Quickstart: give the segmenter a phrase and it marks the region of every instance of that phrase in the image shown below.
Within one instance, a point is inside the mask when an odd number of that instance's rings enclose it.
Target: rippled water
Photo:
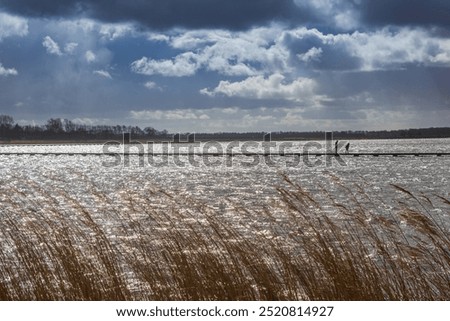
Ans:
[[[293,220],[282,201],[276,187],[293,188],[283,179],[286,177],[308,190],[320,204],[320,209],[312,205],[309,217],[329,218],[334,222],[347,224],[351,213],[360,211],[369,223],[374,216],[401,213],[408,207],[430,216],[444,232],[450,229],[450,209],[438,196],[450,199],[450,156],[405,156],[401,157],[385,156],[376,157],[344,155],[339,159],[333,156],[290,157],[272,156],[161,156],[151,157],[135,155],[125,157],[119,153],[124,146],[110,146],[113,156],[103,154],[103,145],[0,145],[0,218],[5,223],[0,231],[3,266],[19,275],[30,271],[22,265],[21,252],[15,243],[14,234],[21,233],[17,240],[39,244],[32,251],[39,251],[41,240],[58,245],[59,233],[68,225],[74,245],[89,256],[91,247],[84,244],[90,239],[93,245],[103,236],[96,236],[98,225],[108,240],[125,258],[120,264],[129,287],[135,293],[147,293],[153,285],[142,282],[128,263],[140,256],[142,244],[149,247],[150,258],[161,249],[172,250],[164,245],[173,233],[191,233],[185,240],[193,240],[185,250],[191,250],[196,243],[193,236],[200,228],[206,238],[216,234],[209,231],[207,215],[213,215],[226,226],[232,226],[231,233],[218,233],[219,250],[223,241],[232,243],[242,237],[275,245],[282,244],[279,250],[286,249],[286,254],[303,253],[294,236],[304,232],[299,226],[303,220]],[[351,141],[351,152],[450,152],[450,139],[432,139],[428,140],[389,140]],[[174,146],[181,152],[205,152],[204,142],[201,146],[185,144]],[[286,152],[304,152],[305,142],[285,142]],[[413,241],[416,231],[400,221],[402,235]],[[255,143],[246,145],[246,151],[266,152],[267,144]],[[413,193],[419,202],[390,185],[395,184]],[[209,144],[225,152],[230,145],[226,143]],[[133,153],[149,151],[149,146],[139,147],[130,147]],[[324,152],[325,147],[319,142],[312,145],[315,152]],[[369,243],[367,253],[376,260],[375,252]],[[165,151],[162,144],[154,144],[153,151]],[[49,266],[61,259],[58,255],[55,261],[50,257]],[[92,252],[92,259],[97,261],[99,257]],[[203,211],[202,203],[208,205],[207,211]],[[441,273],[440,265],[432,271]],[[238,144],[237,152],[241,151],[242,144]],[[262,208],[270,210],[266,216]],[[284,143],[277,143],[274,150],[279,147]],[[339,212],[343,205],[347,210]]]
[[[351,144],[350,152],[449,152],[450,148],[450,139],[394,139],[390,140],[355,140],[349,141]],[[101,153],[104,151],[114,152],[119,152],[123,151],[123,147],[113,145],[106,148],[102,145],[98,144],[59,144],[55,145],[43,144],[26,144],[20,145],[8,144],[6,145],[0,145],[0,154],[3,153]],[[175,149],[181,152],[193,151],[198,152],[206,151],[215,152],[218,146],[225,152],[228,146],[235,143],[202,142],[197,145],[193,144],[173,144],[171,151]],[[304,147],[310,145],[309,152],[324,151],[325,147],[325,143],[321,141],[315,142],[293,141],[291,142],[280,142],[272,143],[278,146],[282,146],[283,150],[287,152],[301,152],[305,151]],[[240,146],[245,145],[246,151],[260,152],[265,151],[266,144],[259,142],[249,142],[245,143],[241,142]],[[147,152],[149,151],[160,152],[164,151],[163,145],[156,143],[152,145],[146,144],[141,145],[142,151]],[[138,154],[141,150],[136,147],[129,147],[129,152]],[[319,144],[324,148],[321,149],[310,143]],[[240,151],[233,144],[234,151]],[[273,147],[273,152],[281,149]],[[334,149],[334,142],[332,146]]]
[[[24,182],[31,181],[50,191],[59,189],[85,199],[86,203],[90,203],[89,192],[91,182],[101,191],[112,195],[124,190],[139,190],[146,186],[157,186],[175,193],[199,199],[210,205],[221,207],[225,199],[246,206],[257,206],[266,202],[276,195],[275,187],[283,184],[282,174],[286,174],[294,181],[298,182],[312,191],[323,187],[332,192],[338,189],[335,181],[329,177],[336,176],[346,185],[358,184],[365,187],[366,191],[388,196],[392,193],[391,183],[399,185],[413,192],[424,192],[430,194],[437,194],[449,199],[450,193],[450,156],[402,157],[383,156],[379,157],[343,157],[345,166],[332,159],[329,167],[323,158],[311,158],[307,164],[300,158],[274,156],[270,157],[211,157],[207,159],[200,157],[154,157],[151,165],[146,157],[130,156],[128,160],[105,155],[101,156],[88,154],[102,152],[103,145],[0,145],[0,181],[4,187],[27,188]],[[351,141],[351,152],[450,152],[450,139],[424,139],[422,140],[389,140]],[[10,155],[6,153],[86,153],[86,155]],[[306,142],[290,142],[286,151],[301,152]],[[260,143],[248,149],[254,151],[264,151],[264,145]],[[153,151],[164,150],[161,144],[154,144]],[[184,144],[181,151],[189,151],[189,144]],[[226,151],[226,143],[220,143],[221,148]],[[113,147],[112,152],[117,152],[120,147]],[[202,151],[203,144],[194,151]]]

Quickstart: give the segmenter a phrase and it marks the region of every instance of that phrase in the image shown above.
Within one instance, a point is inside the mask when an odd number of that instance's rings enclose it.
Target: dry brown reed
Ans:
[[[248,209],[234,205],[225,210],[205,205],[198,201],[153,188],[136,191],[124,190],[111,196],[90,185],[93,206],[65,191],[46,191],[31,181],[22,181],[23,188],[3,188],[0,193],[0,300],[450,300],[450,277],[449,200],[441,196],[417,195],[400,186],[390,186],[396,199],[387,200],[368,195],[362,186],[342,184],[337,177],[330,178],[340,191],[319,188],[313,193],[284,176],[284,185],[277,188],[279,197],[275,203],[267,204],[264,209]],[[436,207],[443,209],[439,217],[431,213]]]

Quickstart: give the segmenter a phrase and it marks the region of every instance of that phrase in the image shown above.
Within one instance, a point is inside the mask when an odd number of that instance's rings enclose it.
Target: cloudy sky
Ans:
[[[149,126],[174,132],[252,131],[397,129],[404,128],[450,126],[450,0],[128,0],[0,0],[0,114],[10,114],[20,123],[44,123],[49,117],[61,117],[88,124],[119,124]]]

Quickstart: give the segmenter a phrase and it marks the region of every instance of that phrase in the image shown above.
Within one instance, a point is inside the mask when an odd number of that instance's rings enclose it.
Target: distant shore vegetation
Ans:
[[[176,133],[171,133],[164,129],[160,130],[150,126],[142,128],[138,126],[112,125],[91,125],[78,123],[67,119],[57,118],[51,118],[43,125],[20,125],[14,121],[14,117],[7,115],[0,115],[0,143],[14,143],[40,141],[67,141],[80,142],[122,140],[123,133],[129,133],[134,140],[150,140],[171,141]],[[385,139],[430,138],[450,138],[450,127],[433,128],[369,131],[360,130],[338,131],[333,132],[335,139]],[[218,132],[216,133],[195,133],[196,141],[213,141],[250,140],[261,141],[267,132]],[[279,131],[271,133],[271,139],[279,141],[286,140],[323,140],[326,131],[312,131],[308,132],[296,131]],[[186,142],[188,133],[182,133],[181,138],[186,135]]]

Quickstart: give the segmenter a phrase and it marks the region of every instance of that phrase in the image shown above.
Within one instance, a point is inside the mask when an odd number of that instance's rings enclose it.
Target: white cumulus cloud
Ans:
[[[98,24],[97,28],[99,29],[99,33],[102,37],[107,39],[110,40],[115,40],[119,38],[121,38],[129,34],[133,34],[134,33],[134,29],[132,25],[123,23],[119,23],[113,24],[108,23],[106,24]]]
[[[208,71],[227,76],[254,76],[278,74],[294,77],[299,71],[299,63],[310,70],[340,70],[367,71],[384,69],[391,70],[401,68],[406,64],[433,66],[450,66],[450,39],[433,35],[429,30],[406,27],[392,29],[386,28],[369,32],[360,32],[328,34],[313,28],[302,27],[290,29],[277,25],[261,27],[239,32],[220,30],[196,30],[186,31],[176,30],[168,35],[147,37],[150,42],[163,42],[182,53],[168,59],[155,59],[145,56],[131,64],[132,71],[143,75],[160,75],[168,77],[178,77],[193,76],[200,70]],[[322,1],[321,7],[332,11],[332,1]]]
[[[93,71],[93,73],[102,77],[109,78],[107,79],[112,79],[112,77],[108,71],[102,70],[97,70]]]
[[[445,65],[450,66],[450,39],[434,36],[427,31],[422,29],[401,28],[394,30],[386,28],[372,32],[361,32],[334,34],[326,34],[315,29],[300,28],[284,31],[282,36],[286,47],[295,53],[299,61],[304,62],[314,69],[320,69],[357,70],[368,71],[384,69],[389,70],[400,68],[405,64],[423,65],[432,66]]]
[[[163,89],[156,84],[156,83],[151,81],[147,81],[144,85],[147,89],[152,90],[161,90]]]
[[[96,59],[96,55],[90,50],[88,50],[85,54],[85,58],[88,63],[91,63],[95,61]]]
[[[353,33],[349,39],[343,39],[348,45],[349,51],[353,50],[365,62],[362,69],[367,70],[385,68],[408,63],[419,65],[445,65],[450,66],[450,39],[432,36],[427,31],[420,29],[414,29],[404,28],[398,31],[393,32],[386,29],[370,34]]]
[[[49,54],[51,54],[61,56],[62,54],[61,50],[59,46],[50,36],[46,36],[43,41],[42,44],[46,49]]]
[[[78,43],[70,42],[71,43],[67,43],[64,48],[65,53],[69,54],[73,54],[77,47],[78,47]]]
[[[0,12],[0,42],[4,38],[14,36],[24,36],[28,34],[28,23],[26,19],[19,17]]]
[[[250,77],[242,81],[238,82],[221,81],[217,87],[212,90],[203,89],[199,92],[206,95],[213,96],[220,94],[231,97],[239,97],[255,99],[281,99],[302,102],[311,101],[316,95],[315,93],[317,85],[313,79],[305,78],[300,78],[296,79],[291,82],[286,82],[285,77],[281,74],[274,74],[268,77],[260,76]]]
[[[18,73],[16,69],[12,68],[5,68],[0,62],[0,76],[5,76],[18,75]]]
[[[306,53],[301,53],[296,56],[302,61],[306,63],[316,60],[320,60],[320,58],[323,52],[322,48],[311,47],[313,48],[309,49]]]
[[[144,57],[141,59],[133,62],[131,66],[133,71],[140,74],[149,75],[153,75],[157,74],[165,76],[177,77],[190,76],[195,74],[199,66],[197,59],[195,54],[191,52],[187,52],[178,56],[172,60],[155,60]]]
[[[132,71],[148,75],[159,75],[176,77],[191,76],[201,69],[216,72],[223,75],[232,76],[250,76],[274,72],[286,69],[286,62],[289,56],[288,50],[276,42],[282,29],[275,27],[257,28],[243,32],[235,32],[220,30],[198,30],[183,32],[167,37],[160,38],[149,37],[149,41],[165,41],[176,50],[185,50],[184,52],[170,59],[155,60],[146,56],[132,63]]]

